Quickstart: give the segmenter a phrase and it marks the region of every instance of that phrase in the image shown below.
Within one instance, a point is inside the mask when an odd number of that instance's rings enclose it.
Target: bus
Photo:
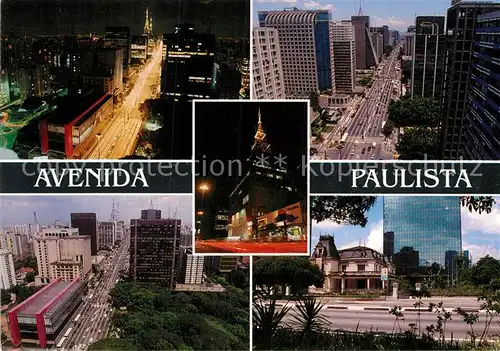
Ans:
[[[78,314],[76,318],[74,320],[75,323],[78,322],[79,319],[81,315],[82,314]]]
[[[381,127],[382,131],[386,123],[386,121],[383,121]]]
[[[72,327],[71,327],[65,332],[64,337],[68,337],[72,330]]]
[[[59,348],[61,348],[64,343],[66,340],[66,336],[65,336],[57,343],[56,347]]]
[[[348,134],[349,133],[344,133],[340,141],[340,146],[342,146],[342,148],[345,144],[347,140]]]

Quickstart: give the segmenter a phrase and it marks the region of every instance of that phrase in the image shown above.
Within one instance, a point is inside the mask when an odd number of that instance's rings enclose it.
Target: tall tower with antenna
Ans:
[[[113,198],[112,208],[110,220],[115,222],[118,221],[118,212],[117,207],[115,203],[115,199]]]
[[[144,34],[149,34],[151,32],[152,28],[150,27],[152,24],[152,20],[150,18],[149,9],[147,6],[146,11],[146,15],[144,27]]]

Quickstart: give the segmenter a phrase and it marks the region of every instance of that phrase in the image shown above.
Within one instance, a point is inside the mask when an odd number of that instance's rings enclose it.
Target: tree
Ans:
[[[7,290],[1,289],[1,293],[0,291],[1,297],[1,305],[9,305],[11,302],[11,294],[9,290]]]
[[[278,215],[275,219],[275,223],[283,222],[283,232],[285,240],[288,240],[288,224],[295,222],[298,218],[298,217],[288,213],[281,213],[283,214],[278,214]]]
[[[419,128],[406,128],[404,134],[400,135],[396,148],[400,159],[407,160],[430,159],[434,159],[436,155],[438,135],[436,128],[429,128],[421,127]]]
[[[241,289],[245,289],[248,285],[248,278],[246,273],[241,269],[235,269],[230,272],[229,277],[228,279],[229,283],[236,287]]]
[[[476,264],[472,267],[471,272],[471,280],[474,285],[481,286],[488,286],[492,280],[500,279],[500,261],[488,255],[487,256],[480,258]]]
[[[439,122],[439,106],[437,101],[431,98],[414,98],[410,99],[402,99],[390,104],[388,110],[389,120],[393,121],[397,127],[436,127]]]
[[[31,283],[29,282],[34,282],[35,280],[35,273],[33,272],[28,272],[26,275],[26,282]]]
[[[462,206],[467,208],[471,212],[477,212],[480,214],[485,211],[487,214],[491,213],[494,204],[496,203],[493,197],[483,196],[461,196],[461,202]]]
[[[128,341],[123,339],[118,339],[110,338],[108,339],[102,339],[95,342],[89,345],[89,350],[96,350],[94,351],[103,350],[128,350],[132,351],[137,349],[134,344]]]
[[[393,131],[395,126],[393,122],[389,120],[387,120],[382,130],[382,134],[387,138],[391,135]]]
[[[322,286],[324,279],[323,274],[319,268],[311,263],[307,257],[299,257],[284,256],[280,257],[260,257],[255,259],[253,269],[253,281],[255,285],[264,288],[270,289],[277,286],[289,286],[293,295],[299,293],[310,286]]]
[[[315,222],[320,222],[328,220],[341,224],[357,225],[363,227],[365,227],[368,221],[366,214],[374,205],[376,201],[376,197],[372,196],[313,196],[311,199],[311,217]]]
[[[408,60],[404,61],[403,60],[402,70],[401,68],[402,75],[402,79],[403,83],[404,83],[408,82],[411,78],[412,70],[412,61]]]

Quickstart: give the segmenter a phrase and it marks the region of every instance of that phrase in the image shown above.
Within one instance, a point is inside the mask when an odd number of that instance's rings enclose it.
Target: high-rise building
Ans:
[[[217,95],[219,99],[239,99],[240,95],[241,83],[242,74],[236,69],[230,68],[227,64],[223,64],[219,66],[216,72],[217,78],[217,82],[216,87]]]
[[[253,99],[285,99],[285,88],[283,74],[283,69],[279,41],[278,30],[274,28],[268,28],[262,27],[253,29],[253,78],[251,95]]]
[[[80,235],[89,236],[91,240],[91,255],[97,255],[98,249],[98,238],[97,219],[95,213],[70,213],[71,221],[71,228],[77,228]]]
[[[120,27],[105,27],[105,42],[107,46],[111,46],[123,50],[123,67],[126,68],[130,65],[131,59],[131,41],[130,28],[125,26]]]
[[[29,255],[31,250],[30,249],[28,240],[28,236],[25,234],[15,234],[14,237],[14,242],[15,254],[22,257],[27,256]]]
[[[389,256],[387,257],[392,257],[394,254],[394,232],[384,232],[383,237],[383,254]]]
[[[278,164],[270,165],[264,165],[257,160],[263,156],[272,158],[276,157],[267,141],[259,108],[257,129],[246,167],[246,172],[240,182],[234,189],[230,195],[230,206],[229,215],[230,221],[228,237],[233,237],[248,238],[254,230],[256,223],[258,217],[279,209],[298,201],[297,191],[287,169]]]
[[[141,219],[149,219],[147,220],[156,219],[161,219],[161,210],[157,210],[152,208],[149,209],[141,210]]]
[[[378,65],[378,61],[374,45],[373,46],[372,37],[370,31],[370,17],[362,14],[361,7],[357,16],[352,16],[351,21],[354,27],[355,36],[356,58],[356,69],[369,69],[370,67]]]
[[[469,268],[472,264],[472,256],[469,250],[463,250],[463,253],[462,253],[464,257],[468,259],[469,263]]]
[[[403,247],[410,247],[419,252],[420,266],[426,266],[436,262],[445,267],[445,252],[450,251],[462,252],[462,244],[460,201],[458,197],[414,197],[386,196],[384,200],[383,218],[384,232],[394,232],[394,254],[398,253]]]
[[[100,249],[111,248],[114,246],[116,239],[116,222],[112,221],[107,221],[109,222],[99,222],[98,226],[99,228],[99,247]]]
[[[182,284],[202,284],[203,280],[204,264],[204,256],[194,256],[192,252],[192,248],[190,247],[180,246],[180,271],[179,278],[178,282]]]
[[[5,250],[0,250],[0,289],[9,289],[16,285],[16,280],[14,264],[13,257],[12,253]]]
[[[226,273],[226,274],[236,269],[238,262],[242,258],[238,256],[205,256],[204,266],[206,272]]]
[[[163,35],[163,54],[161,78],[161,94],[163,98],[173,101],[199,99],[206,99],[210,98],[210,91],[212,84],[212,76],[214,63],[215,41],[215,35],[204,33],[197,33],[192,25],[186,24],[175,26],[174,33]]]
[[[475,49],[476,32],[476,25],[479,15],[500,10],[500,3],[477,1],[460,1],[448,9],[446,22],[447,32],[447,57],[444,88],[441,110],[442,119],[440,125],[440,142],[439,149],[442,153],[441,159],[458,159],[464,156],[461,151],[461,147],[465,142],[467,125],[466,120],[466,113],[469,103],[469,93],[473,86],[471,77],[472,71],[472,60]]]
[[[410,275],[417,272],[417,270],[420,265],[419,251],[415,251],[413,247],[403,246],[399,251],[394,253],[393,258],[393,262],[396,267],[396,274],[401,275]]]
[[[333,48],[333,58],[335,69],[334,75],[335,79],[335,86],[338,93],[351,93],[354,91],[355,83],[356,57],[356,52],[354,32],[354,27],[350,21],[332,21],[330,24],[330,30]]]
[[[157,283],[165,285],[171,289],[175,287],[176,280],[178,276],[179,270],[180,257],[179,253],[181,230],[181,220],[177,219],[132,219],[130,229],[130,276],[135,282],[142,283]]]
[[[423,97],[434,98],[438,101],[441,100],[443,85],[444,70],[446,51],[445,20],[445,16],[418,16],[416,19],[416,30],[413,43],[414,45],[412,52],[412,60],[411,97]]]
[[[124,221],[116,221],[116,240],[123,240],[123,239],[125,235],[125,226]]]
[[[373,44],[374,50],[375,55],[379,63],[382,58],[383,54],[383,35],[380,33],[376,31],[372,31],[371,34],[371,39]]]
[[[500,54],[498,30],[500,26],[500,11],[494,11],[477,16],[475,37],[473,49],[468,98],[469,104],[466,112],[464,134],[461,147],[463,158],[467,160],[500,160]]]
[[[404,56],[413,56],[414,43],[415,37],[415,33],[407,33],[405,37],[404,38],[405,42],[404,40],[403,50]]]
[[[313,92],[330,90],[335,92],[334,68],[330,38],[329,23],[332,17],[328,10],[299,10],[295,9],[290,11],[258,11],[259,27],[271,27],[277,29],[284,77],[285,95],[289,97],[306,98]]]
[[[38,269],[38,274],[35,278],[35,284],[38,285],[49,283],[55,279],[60,278],[65,281],[72,281],[77,278],[84,280],[85,276],[90,272],[92,264],[91,249],[91,237],[87,235],[83,236],[79,234],[79,230],[75,228],[45,228],[34,238],[33,245],[33,250],[37,259]]]

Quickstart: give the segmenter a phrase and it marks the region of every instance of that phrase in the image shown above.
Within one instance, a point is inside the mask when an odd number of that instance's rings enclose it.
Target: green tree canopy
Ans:
[[[492,280],[500,279],[500,261],[488,255],[479,259],[477,263],[472,267],[471,272],[471,280],[473,284],[481,286],[488,286]]]
[[[395,127],[394,122],[387,120],[383,128],[382,129],[382,133],[386,138],[390,136],[392,133]]]
[[[396,148],[400,159],[407,160],[430,159],[434,159],[436,155],[438,135],[436,128],[429,128],[421,127],[419,128],[409,128],[405,130],[404,134],[400,135]]]
[[[312,285],[321,286],[324,280],[323,274],[319,268],[311,263],[307,257],[260,257],[254,261],[253,272],[253,281],[256,286],[269,288],[277,286],[290,286],[292,293],[294,294],[298,293]]]
[[[341,224],[358,225],[362,227],[366,226],[368,220],[366,214],[374,205],[376,201],[376,197],[372,196],[313,196],[311,199],[311,217],[314,221],[319,222],[327,220]]]
[[[396,127],[437,127],[439,120],[439,106],[435,99],[429,98],[415,98],[411,99],[402,99],[390,104],[388,110],[389,120],[393,121]]]

